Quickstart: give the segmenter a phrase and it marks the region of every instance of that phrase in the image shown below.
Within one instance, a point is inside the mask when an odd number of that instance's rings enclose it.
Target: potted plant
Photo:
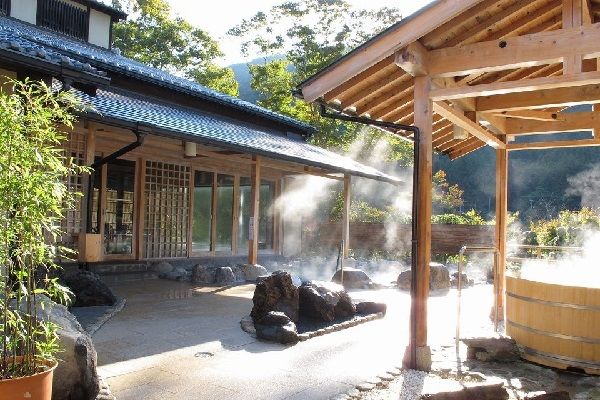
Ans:
[[[68,192],[65,181],[69,175],[83,172],[82,168],[75,166],[60,147],[66,136],[62,129],[71,129],[75,118],[74,111],[79,104],[69,92],[54,90],[41,82],[5,80],[0,93],[0,400],[25,398],[35,400],[51,399],[53,369],[57,366],[58,339],[56,326],[38,311],[51,299],[65,304],[70,297],[68,289],[60,285],[54,273],[57,267],[54,260],[64,255],[65,249],[55,244],[61,240],[60,223],[64,210],[72,207],[76,194]]]

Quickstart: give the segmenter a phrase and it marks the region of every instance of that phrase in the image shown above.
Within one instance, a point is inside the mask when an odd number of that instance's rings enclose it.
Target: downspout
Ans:
[[[94,175],[97,170],[104,165],[130,152],[143,144],[146,132],[142,132],[139,127],[133,130],[136,137],[136,141],[129,144],[107,156],[93,163],[90,167],[92,170],[89,175],[88,183],[86,205],[87,203],[86,216],[86,233],[92,233],[92,213],[93,197]],[[100,215],[98,212],[97,217],[97,225],[100,226]]]
[[[410,312],[411,326],[411,338],[416,338],[416,326],[415,322],[416,316],[416,304],[414,300],[416,298],[417,276],[417,259],[416,257],[419,244],[417,232],[418,230],[417,217],[419,209],[419,187],[418,183],[419,179],[419,154],[420,132],[418,127],[410,125],[399,124],[382,121],[373,120],[368,118],[345,115],[338,112],[332,113],[327,111],[327,107],[324,103],[319,103],[320,109],[320,116],[333,119],[379,127],[388,128],[406,131],[413,133],[413,189],[412,208],[411,231],[412,238],[411,243],[411,308]],[[416,370],[416,343],[409,342],[411,358],[409,367]]]

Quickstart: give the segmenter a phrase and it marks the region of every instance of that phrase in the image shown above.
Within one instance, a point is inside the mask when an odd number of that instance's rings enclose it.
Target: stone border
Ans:
[[[88,326],[85,331],[91,336],[96,332],[109,320],[123,309],[126,303],[126,299],[124,298],[119,300],[116,304],[109,309],[102,315],[93,323]]]
[[[95,400],[117,400],[115,396],[112,393],[108,384],[104,379],[100,378],[100,390]]]
[[[363,316],[359,316],[354,318],[354,319],[331,325],[325,328],[319,329],[315,331],[307,332],[298,335],[300,342],[305,341],[312,338],[326,334],[339,331],[362,324],[374,320],[383,318],[384,314],[381,312],[376,313]]]
[[[331,325],[325,328],[319,329],[315,331],[306,332],[298,335],[300,343],[302,342],[315,337],[330,333],[339,331],[365,323],[374,320],[381,319],[386,315],[381,312],[376,313],[363,316],[359,316],[347,321]],[[251,336],[256,337],[256,331],[251,317],[249,315],[244,317],[240,321],[240,323],[242,330],[250,334]]]
[[[341,400],[360,399],[363,393],[371,391],[375,389],[384,388],[388,386],[393,381],[402,374],[402,368],[398,366],[389,368],[383,373],[379,374],[368,380],[355,386],[355,387],[346,392],[331,397],[330,400]]]

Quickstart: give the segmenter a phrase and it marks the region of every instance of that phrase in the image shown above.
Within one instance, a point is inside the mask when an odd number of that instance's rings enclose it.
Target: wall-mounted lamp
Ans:
[[[184,147],[184,153],[185,157],[196,157],[197,155],[197,147],[196,143],[190,142],[185,142]]]

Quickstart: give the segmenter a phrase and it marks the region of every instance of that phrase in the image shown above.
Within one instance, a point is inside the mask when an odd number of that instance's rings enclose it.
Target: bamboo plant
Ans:
[[[71,208],[76,200],[76,194],[67,190],[66,179],[69,175],[83,172],[61,148],[61,144],[66,138],[65,130],[72,128],[75,118],[74,111],[80,107],[74,96],[68,92],[53,89],[42,82],[27,81],[15,81],[4,78],[0,96],[0,376],[0,380],[27,376],[44,370],[45,362],[54,359],[58,350],[57,326],[50,321],[42,318],[37,310],[43,305],[42,298],[46,297],[64,304],[69,300],[69,290],[60,285],[52,271],[58,268],[54,260],[64,255],[65,249],[57,245],[61,237],[60,222],[63,217],[63,210]]]

